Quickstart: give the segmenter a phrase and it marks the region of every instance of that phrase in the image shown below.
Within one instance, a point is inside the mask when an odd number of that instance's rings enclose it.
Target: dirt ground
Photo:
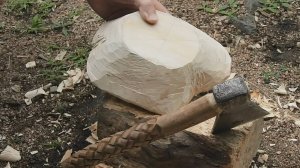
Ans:
[[[22,158],[19,162],[11,163],[12,167],[24,168],[57,167],[60,160],[67,149],[79,150],[87,144],[83,140],[89,135],[89,131],[83,129],[91,125],[95,120],[95,110],[90,110],[90,106],[97,103],[95,96],[100,95],[98,90],[87,79],[76,85],[73,90],[60,93],[53,93],[38,96],[32,99],[32,104],[26,105],[24,100],[26,92],[45,86],[50,83],[55,87],[64,79],[63,72],[78,67],[83,70],[90,46],[91,39],[102,21],[88,6],[86,2],[81,0],[75,2],[70,0],[54,1],[49,0],[54,4],[48,14],[42,17],[43,26],[36,26],[31,19],[38,13],[34,8],[24,13],[15,10],[9,11],[7,5],[0,10],[0,71],[1,77],[0,88],[0,152],[8,145],[20,151]],[[212,8],[215,1],[178,0],[164,0],[164,4],[173,15],[185,20],[213,37],[229,50],[233,61],[233,67],[232,71],[246,78],[250,85],[252,90],[258,91],[266,96],[277,107],[273,109],[274,116],[265,119],[265,127],[263,131],[263,140],[251,167],[264,167],[295,168],[300,167],[300,109],[292,110],[283,106],[300,98],[300,15],[300,1],[291,1],[289,9],[279,9],[277,14],[255,11],[256,32],[246,33],[232,20],[220,13],[211,13],[200,8],[205,3]],[[237,1],[240,10],[233,14],[239,18],[247,13],[245,3],[241,1]],[[281,84],[285,84],[288,95],[279,95],[274,92]],[[62,51],[67,51],[64,61],[51,61]],[[36,61],[36,67],[26,69],[25,64],[31,61]],[[6,162],[0,162],[0,167],[4,167]],[[268,159],[261,159],[263,154]]]

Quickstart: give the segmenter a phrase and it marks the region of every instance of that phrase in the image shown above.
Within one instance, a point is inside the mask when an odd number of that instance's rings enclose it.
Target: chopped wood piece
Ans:
[[[149,111],[161,114],[172,112],[189,103],[194,96],[202,92],[210,90],[215,84],[223,82],[230,74],[231,63],[231,59],[228,53],[224,47],[205,33],[184,21],[162,12],[158,12],[159,22],[153,26],[147,24],[143,21],[138,12],[136,12],[106,23],[97,32],[93,40],[96,47],[90,53],[87,66],[87,72],[92,82],[98,87],[126,101],[147,109]]]

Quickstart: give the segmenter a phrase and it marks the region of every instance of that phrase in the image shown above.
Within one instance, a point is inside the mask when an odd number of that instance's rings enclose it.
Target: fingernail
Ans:
[[[153,13],[154,14],[150,14],[149,19],[149,20],[153,21],[157,21],[158,19],[158,18],[157,14]]]

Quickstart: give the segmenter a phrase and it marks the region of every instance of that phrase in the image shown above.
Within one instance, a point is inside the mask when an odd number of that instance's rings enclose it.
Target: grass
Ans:
[[[46,30],[44,21],[40,15],[36,15],[31,19],[30,24],[27,29],[28,34],[29,33],[33,33],[38,34],[36,33],[42,32]]]
[[[210,5],[206,4],[208,3],[203,2],[203,5],[199,7],[199,10],[202,10],[208,13],[219,14],[231,17],[235,17],[236,12],[239,11],[240,7],[241,6],[237,0],[227,0],[224,2],[223,2],[219,0],[213,0],[213,3]],[[261,5],[262,6],[260,8],[264,11],[270,13],[279,13],[280,9],[289,9],[293,0],[259,0],[259,2]]]
[[[45,69],[41,72],[41,74],[46,80],[51,82],[58,83],[65,79],[64,74],[67,70],[77,68],[84,69],[85,67],[89,52],[91,49],[91,47],[87,45],[84,46],[76,48],[73,52],[68,52],[64,59],[61,61],[57,61],[53,59],[48,61],[48,62]],[[54,44],[49,45],[50,50],[55,49],[53,50],[58,50],[61,48],[57,48],[58,46]]]
[[[9,0],[7,1],[6,10],[7,12],[16,14],[17,15],[21,15],[25,13],[29,13],[31,8],[36,2],[36,0]]]
[[[272,65],[270,65],[270,70],[264,71],[261,73],[261,75],[265,84],[267,84],[271,82],[271,80],[278,79],[281,75],[287,71],[288,71],[288,69],[285,65],[281,65],[277,68],[273,68],[275,67]]]
[[[83,12],[84,8],[80,8],[78,9],[77,9],[70,11],[66,17],[62,18],[59,20],[53,23],[51,27],[52,27],[53,30],[57,30],[62,32],[62,34],[66,36],[69,35],[70,31],[69,29],[74,23],[74,18],[78,17],[82,12]]]
[[[260,4],[262,5],[261,8],[264,11],[270,13],[279,13],[280,8],[286,9],[290,8],[290,5],[292,1],[290,0],[259,0]]]
[[[228,16],[233,17],[234,17],[236,12],[238,11],[240,6],[238,2],[239,1],[233,0],[227,0],[226,2],[222,2],[219,0],[214,0],[214,5],[215,7],[210,6],[204,3],[204,5],[200,7],[199,6],[199,10],[202,10],[209,13],[214,13],[214,14],[218,13],[219,14]]]
[[[62,142],[57,140],[56,140],[49,142],[43,145],[45,147],[49,150],[50,149],[58,149],[62,146]]]

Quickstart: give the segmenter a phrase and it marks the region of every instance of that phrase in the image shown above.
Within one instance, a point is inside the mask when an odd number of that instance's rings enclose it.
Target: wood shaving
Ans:
[[[68,150],[67,150],[64,155],[60,162],[61,163],[70,157],[71,157],[72,151],[72,149]]]
[[[67,51],[64,50],[60,52],[55,58],[55,60],[61,61],[62,59],[63,61],[64,56],[66,55]]]
[[[281,85],[280,86],[280,87],[274,91],[275,93],[283,95],[287,95],[288,93],[285,88],[285,85],[283,84]]]
[[[10,146],[7,146],[0,154],[0,160],[4,161],[15,162],[21,160],[21,156],[19,151],[16,150]]]

